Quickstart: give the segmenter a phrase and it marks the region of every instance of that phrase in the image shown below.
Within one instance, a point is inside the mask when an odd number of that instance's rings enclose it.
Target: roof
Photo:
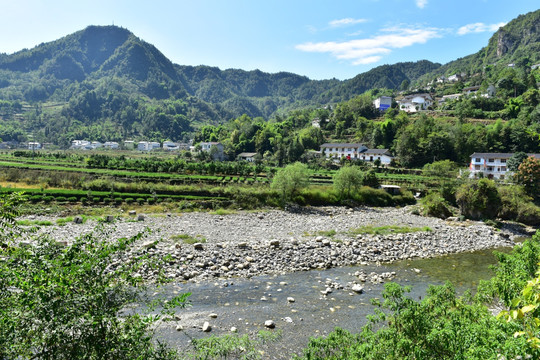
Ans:
[[[356,147],[365,147],[365,145],[364,144],[356,143],[326,143],[321,145],[321,149],[323,147],[329,148],[327,147],[333,148],[346,147],[350,148],[349,147],[355,148]]]
[[[238,153],[238,157],[253,157],[258,154],[255,152],[243,152],[239,154]]]
[[[361,153],[368,154],[372,154],[385,155],[392,156],[389,151],[388,149],[368,149],[365,151]]]
[[[478,153],[474,152],[470,157],[472,157],[470,158],[477,157],[499,158],[506,159],[510,158],[515,154],[513,153]],[[537,159],[540,159],[540,154],[529,153],[527,154],[529,157],[533,157]]]

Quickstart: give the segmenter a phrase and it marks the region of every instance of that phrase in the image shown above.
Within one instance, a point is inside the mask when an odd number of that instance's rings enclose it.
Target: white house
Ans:
[[[142,141],[138,143],[137,150],[142,151],[149,151],[160,148],[160,143],[156,142],[152,142]]]
[[[448,100],[456,100],[460,98],[460,97],[464,95],[461,93],[457,93],[455,94],[451,94],[442,96],[442,97],[439,101],[439,103],[443,103],[447,101]]]
[[[213,152],[212,156],[213,160],[216,160],[223,161],[225,157],[224,152],[224,145],[219,142],[201,142],[200,145],[201,146],[201,150],[207,152],[211,152],[211,149],[213,148],[217,149]]]
[[[416,94],[407,96],[402,99],[397,101],[401,110],[408,112],[415,112],[426,109],[433,104],[433,100],[431,96],[425,92],[421,94]]]
[[[461,80],[461,75],[459,74],[453,74],[448,77],[448,81],[451,82],[457,82]]]
[[[28,145],[28,149],[31,150],[38,150],[42,148],[42,147],[41,143],[37,142],[29,142]]]
[[[163,149],[168,151],[172,151],[179,150],[179,145],[171,141],[165,141],[163,144]]]
[[[105,148],[110,149],[112,150],[120,148],[118,142],[112,142],[108,141],[103,144],[104,149]]]
[[[92,148],[95,149],[100,148],[104,145],[101,142],[97,141],[93,141],[91,144]]]
[[[320,128],[321,127],[320,124],[320,119],[318,118],[314,118],[311,123],[312,125],[312,127]]]
[[[375,108],[381,111],[384,111],[390,108],[392,104],[392,97],[388,96],[381,96],[379,97],[373,101]]]
[[[389,165],[393,158],[388,149],[368,149],[365,145],[356,143],[326,143],[321,145],[321,153],[327,158],[332,158],[339,159],[344,157],[351,160],[358,160],[372,162],[379,159],[383,165]]]
[[[254,162],[255,160],[255,156],[258,154],[255,152],[243,152],[239,154],[238,154],[237,158],[239,159],[237,160],[241,160],[249,162]]]
[[[501,179],[501,181],[513,173],[507,170],[507,161],[515,154],[511,153],[473,153],[471,156],[471,161],[469,169],[470,171],[470,177],[476,177],[483,176],[492,179]],[[531,154],[528,155],[540,160],[540,154]]]

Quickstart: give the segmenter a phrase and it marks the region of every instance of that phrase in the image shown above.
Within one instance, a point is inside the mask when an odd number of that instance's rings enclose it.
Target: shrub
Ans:
[[[307,186],[309,181],[309,172],[308,167],[304,164],[296,162],[278,170],[278,171],[273,179],[271,187],[279,192],[283,203],[293,198],[301,190]]]
[[[41,195],[34,195],[29,198],[29,199],[31,202],[36,203],[40,201],[42,201],[42,199],[43,199]]]
[[[125,199],[125,203],[130,204],[134,202],[134,199],[130,197]]]
[[[109,204],[113,202],[113,199],[108,197],[107,197],[103,199],[103,201],[105,204]]]
[[[501,199],[501,208],[498,216],[502,219],[509,220],[513,220],[530,225],[536,226],[540,224],[540,207],[534,204],[531,197],[529,197],[521,186],[506,186],[498,188]]]
[[[115,204],[118,205],[122,204],[123,200],[122,198],[118,197],[114,199]]]
[[[55,198],[52,196],[43,196],[42,199],[44,203],[49,203]]]
[[[334,189],[338,194],[341,199],[350,199],[354,193],[356,193],[361,186],[363,182],[363,178],[361,169],[357,166],[345,166],[338,170],[335,174],[333,178],[333,185]]]
[[[436,192],[430,192],[427,196],[423,198],[421,202],[423,215],[436,217],[444,219],[452,215],[448,202],[442,197],[440,193]]]
[[[67,198],[67,202],[68,201],[72,203],[74,203],[78,202],[78,201],[77,197],[72,196],[72,197]]]
[[[140,205],[144,204],[145,200],[144,198],[137,198],[136,200],[139,205]]]
[[[66,197],[62,196],[59,196],[54,199],[58,202],[65,202],[67,201]]]
[[[501,199],[496,186],[492,180],[485,179],[481,179],[463,185],[459,188],[456,195],[456,199],[462,214],[469,218],[477,220],[484,219],[495,219],[501,206]]]
[[[151,205],[155,203],[156,203],[156,198],[148,198],[147,201],[147,203]]]

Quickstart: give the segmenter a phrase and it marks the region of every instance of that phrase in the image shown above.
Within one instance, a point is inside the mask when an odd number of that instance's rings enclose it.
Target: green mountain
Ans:
[[[519,16],[497,30],[490,39],[487,46],[483,48],[476,53],[450,62],[444,65],[432,72],[420,77],[420,81],[429,81],[438,76],[445,75],[447,76],[458,73],[464,73],[469,75],[480,74],[484,74],[495,69],[498,72],[506,67],[510,64],[520,67],[524,67],[540,63],[540,10]],[[480,81],[485,78],[479,78]]]
[[[127,138],[171,139],[178,140],[186,137],[198,126],[205,124],[216,124],[244,115],[268,119],[291,110],[307,107],[319,107],[346,101],[373,88],[399,89],[402,83],[426,83],[438,75],[460,72],[485,74],[493,67],[506,67],[508,63],[527,64],[540,62],[540,10],[515,19],[495,33],[487,47],[477,53],[441,66],[426,60],[380,66],[347,80],[312,80],[304,76],[285,72],[271,74],[256,70],[222,69],[206,66],[186,66],[174,64],[154,46],[140,39],[126,29],[114,26],[92,26],[63,38],[12,54],[0,54],[0,137],[4,140],[28,138],[30,134],[39,140],[67,144],[74,138],[86,138],[90,140],[119,140]]]

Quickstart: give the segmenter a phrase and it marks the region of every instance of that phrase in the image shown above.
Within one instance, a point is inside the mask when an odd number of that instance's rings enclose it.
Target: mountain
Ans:
[[[493,67],[500,69],[506,67],[510,64],[514,64],[520,66],[528,66],[540,63],[540,10],[519,16],[497,30],[490,39],[487,46],[483,48],[476,53],[450,62],[431,72],[423,76],[419,77],[420,81],[431,80],[437,76],[446,75],[446,76],[458,73],[465,73],[471,75],[485,73],[486,68]]]
[[[120,140],[128,137],[178,140],[184,138],[198,126],[209,123],[216,124],[246,114],[267,119],[304,107],[319,107],[346,101],[373,88],[399,89],[403,83],[424,84],[438,76],[461,72],[472,74],[485,74],[492,67],[504,67],[513,62],[520,65],[540,62],[540,10],[516,18],[495,33],[486,47],[477,53],[442,65],[425,60],[380,66],[347,80],[312,80],[304,76],[285,72],[270,74],[259,70],[221,69],[208,66],[189,66],[174,64],[154,46],[140,39],[126,29],[115,26],[91,26],[63,38],[12,54],[0,54],[0,139],[24,139],[30,132],[42,140],[66,144],[75,137],[97,140]]]

